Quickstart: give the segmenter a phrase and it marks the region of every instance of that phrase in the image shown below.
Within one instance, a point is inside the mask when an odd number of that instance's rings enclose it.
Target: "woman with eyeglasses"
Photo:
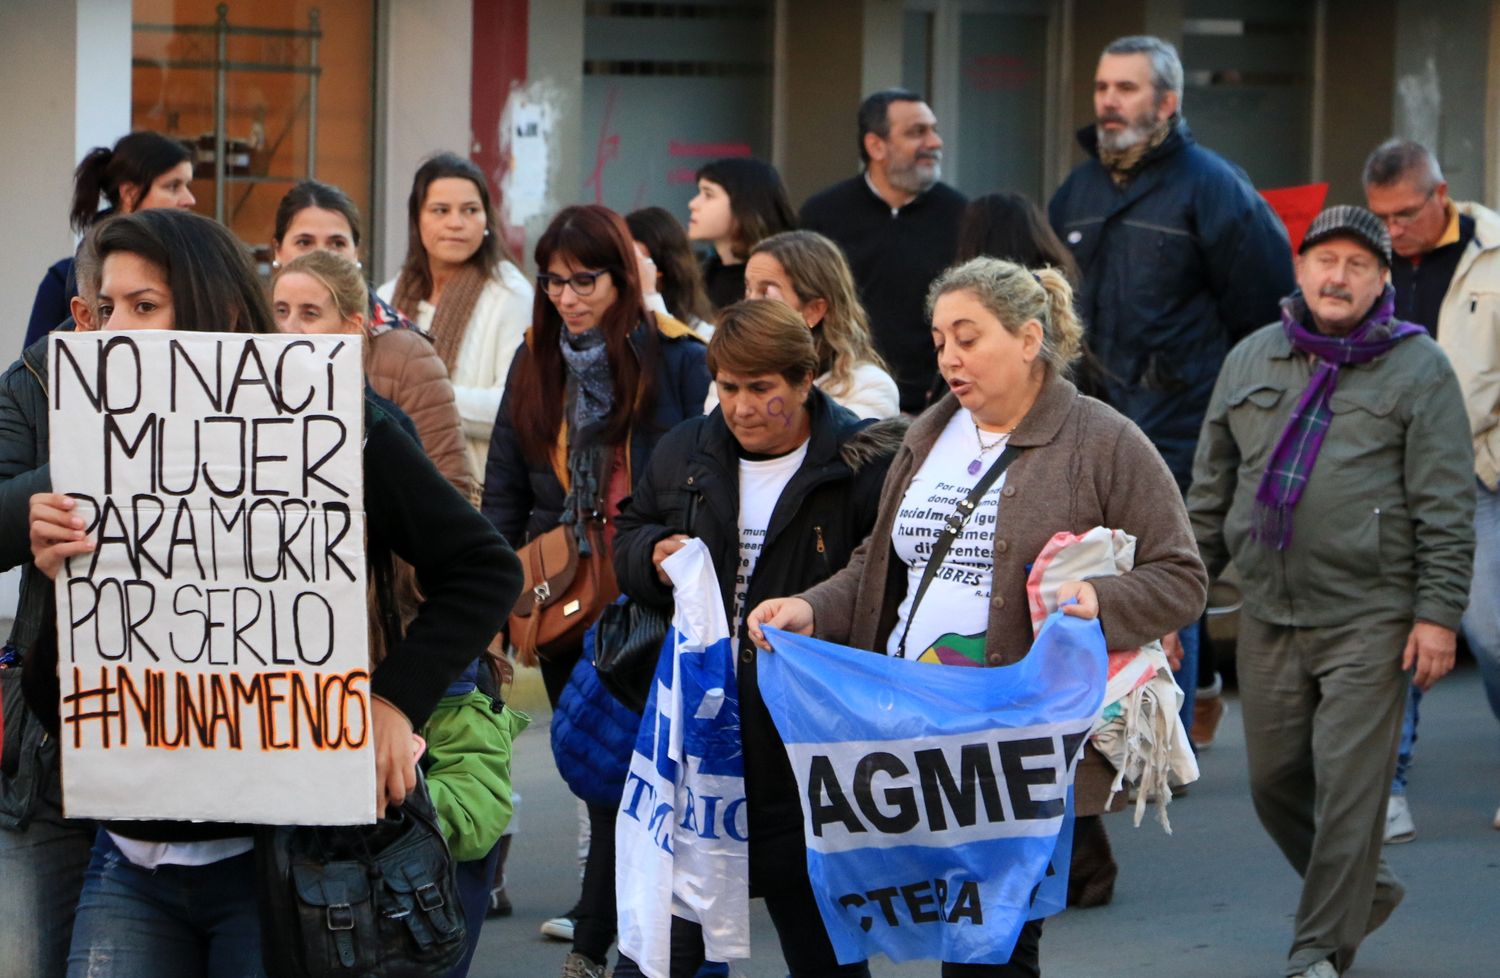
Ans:
[[[441,153],[425,161],[417,170],[408,202],[409,229],[408,252],[400,274],[377,289],[380,298],[392,304],[429,336],[451,377],[476,477],[482,475],[491,433],[507,373],[530,316],[534,293],[503,240],[484,176],[475,164],[453,153]]]
[[[573,479],[599,487],[605,521],[605,546],[612,551],[614,523],[622,502],[645,472],[653,447],[678,422],[701,414],[709,383],[704,343],[685,325],[644,308],[637,254],[624,219],[604,207],[591,205],[564,208],[536,244],[537,290],[532,324],[512,364],[491,439],[482,500],[483,512],[506,539],[518,547],[557,525],[572,502],[569,495]],[[600,975],[615,929],[614,878],[614,808],[590,808],[591,842],[570,954],[562,973],[587,978]],[[582,649],[554,651],[540,663],[549,699],[554,708]]]

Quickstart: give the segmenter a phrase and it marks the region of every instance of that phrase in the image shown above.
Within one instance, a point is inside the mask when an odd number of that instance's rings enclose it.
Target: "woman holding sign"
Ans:
[[[498,605],[519,591],[519,566],[506,544],[443,478],[391,417],[365,403],[363,453],[365,530],[371,572],[394,554],[414,566],[425,597],[415,619],[369,676],[370,734],[375,756],[376,812],[401,803],[416,781],[412,729],[425,721],[449,684],[483,649],[500,622]],[[113,821],[100,830],[85,881],[73,935],[69,974],[126,978],[157,974],[221,976],[261,974],[261,935],[249,825],[182,821]],[[275,326],[263,290],[240,244],[220,226],[192,214],[153,211],[116,219],[97,231],[92,241],[99,260],[96,323],[104,330],[167,330],[271,333]],[[30,500],[30,542],[36,569],[55,578],[67,558],[92,553],[97,548],[70,496],[42,491]],[[25,658],[28,704],[47,722],[58,722],[57,634],[47,627]]]
[[[818,347],[802,316],[782,302],[745,301],[724,309],[707,354],[719,395],[718,410],[679,425],[662,441],[619,524],[615,563],[622,590],[633,599],[671,612],[673,596],[660,565],[691,536],[704,540],[712,556],[731,629],[739,636],[738,684],[747,799],[751,893],[765,898],[793,978],[869,975],[866,964],[838,966],[814,902],[806,870],[802,817],[796,782],[784,748],[758,691],[754,648],[740,629],[744,614],[764,596],[806,589],[842,567],[873,525],[881,485],[906,423],[869,424],[815,386],[821,370]],[[681,919],[673,921],[673,975],[692,976],[704,956],[698,926]],[[639,975],[634,962],[622,962],[616,975]]]
[[[569,207],[558,214],[536,245],[537,287],[532,326],[512,363],[490,446],[482,503],[483,512],[506,538],[520,546],[558,525],[565,510],[598,511],[604,521],[604,548],[611,548],[620,505],[644,474],[652,451],[665,432],[682,419],[700,416],[709,385],[702,341],[689,328],[665,315],[647,312],[641,290],[640,261],[623,218],[603,206],[589,205]],[[568,965],[578,975],[599,975],[615,932],[613,807],[589,807],[590,846]],[[554,707],[582,651],[578,648],[551,648],[540,664],[548,695]]]
[[[1063,583],[1057,600],[1078,599],[1066,613],[1100,620],[1109,648],[1135,648],[1174,631],[1202,613],[1207,582],[1175,483],[1155,449],[1134,425],[1106,405],[1078,394],[1065,375],[1078,354],[1082,332],[1065,275],[1051,268],[1035,272],[999,259],[977,258],[942,274],[929,291],[929,308],[939,369],[951,392],[914,422],[888,473],[873,533],[841,573],[794,597],[767,600],[751,612],[746,625],[755,644],[768,650],[762,626],[767,625],[885,654],[953,665],[996,667],[1025,657],[1034,638],[1026,590],[1028,566],[1058,531],[1082,533],[1096,526],[1118,528],[1136,537],[1135,569],[1115,577]],[[1026,924],[1007,965],[943,964],[942,976],[1038,976],[1041,921]],[[1102,813],[1114,771],[1090,746],[1075,778],[1075,808],[1080,817]],[[938,566],[927,560],[952,511],[964,526]],[[953,501],[979,498],[966,512]]]

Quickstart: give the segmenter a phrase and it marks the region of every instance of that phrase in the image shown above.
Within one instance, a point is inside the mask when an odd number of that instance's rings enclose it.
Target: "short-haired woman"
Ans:
[[[866,964],[838,966],[814,900],[806,868],[802,815],[796,782],[781,740],[759,694],[754,648],[742,629],[745,613],[766,597],[804,590],[840,569],[873,526],[883,478],[904,429],[904,422],[867,423],[837,404],[813,382],[819,367],[818,351],[802,317],[782,303],[746,301],[723,310],[707,358],[719,392],[719,408],[710,415],[682,423],[664,438],[620,523],[614,563],[622,590],[636,600],[669,611],[673,594],[661,571],[661,562],[693,536],[707,544],[718,577],[727,618],[737,637],[740,720],[746,771],[751,893],[765,898],[792,977],[869,975]],[[673,978],[692,975],[704,957],[700,932],[686,920],[673,921]],[[621,977],[640,973],[628,959],[615,972]]]
[[[780,233],[758,243],[752,251],[745,269],[747,299],[779,299],[800,314],[812,332],[818,353],[817,386],[844,407],[865,418],[891,418],[899,413],[899,392],[872,340],[866,313],[858,299],[852,273],[841,249],[831,240],[813,231],[800,230]]]
[[[1034,636],[1026,592],[1027,567],[1057,532],[1082,533],[1098,525],[1123,530],[1136,538],[1135,567],[1120,576],[1062,583],[1057,599],[1078,598],[1065,613],[1100,620],[1109,648],[1139,647],[1197,619],[1205,603],[1207,581],[1176,484],[1156,450],[1134,424],[1101,402],[1080,395],[1064,375],[1078,352],[1082,333],[1065,276],[1053,269],[1034,271],[999,259],[978,258],[944,272],[931,286],[928,303],[938,366],[951,392],[914,422],[888,473],[872,537],[840,574],[794,597],[773,599],[757,607],[746,622],[751,637],[764,648],[763,624],[912,659],[936,644],[974,648],[972,666],[1003,666],[1026,656]],[[944,563],[965,570],[963,586],[934,578],[918,606],[914,600],[926,568],[927,545],[938,533],[954,490],[967,495],[1008,445],[1020,453],[984,496]],[[1039,976],[1041,921],[1026,923],[1008,965],[942,965],[943,978]],[[1098,815],[1104,808],[1114,771],[1091,746],[1078,767],[1074,805],[1079,816]]]
[[[398,277],[381,285],[377,292],[427,333],[448,371],[453,385],[476,476],[483,474],[491,434],[509,368],[530,319],[534,295],[503,239],[484,175],[471,161],[452,153],[441,153],[425,161],[417,170],[408,202],[409,235],[407,255]]]

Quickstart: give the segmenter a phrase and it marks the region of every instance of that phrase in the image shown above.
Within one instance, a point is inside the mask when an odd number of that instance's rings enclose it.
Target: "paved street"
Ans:
[[[1167,837],[1152,821],[1132,830],[1127,814],[1108,821],[1122,873],[1112,906],[1068,913],[1049,921],[1043,943],[1044,974],[1051,978],[1255,978],[1280,976],[1298,881],[1258,826],[1246,794],[1242,726],[1233,699],[1218,742],[1201,758],[1205,777],[1171,809],[1175,834]],[[1489,826],[1500,796],[1500,730],[1487,709],[1477,673],[1470,664],[1441,684],[1423,703],[1421,737],[1411,778],[1411,798],[1419,835],[1412,844],[1387,848],[1387,856],[1409,888],[1405,903],[1385,927],[1365,942],[1353,974],[1357,978],[1452,978],[1500,974],[1500,833]],[[516,915],[487,924],[472,973],[477,978],[556,978],[567,946],[538,937],[540,921],[571,906],[577,892],[574,803],[552,767],[544,715],[519,741],[514,780],[524,798],[522,828],[511,857],[510,880]],[[782,978],[785,974],[768,917],[753,903],[755,958],[739,966],[746,978]],[[899,966],[878,958],[871,971],[879,978],[936,977],[937,965],[922,961]]]

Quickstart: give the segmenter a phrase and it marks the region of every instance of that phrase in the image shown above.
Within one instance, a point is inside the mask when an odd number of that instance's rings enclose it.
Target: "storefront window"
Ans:
[[[220,3],[215,0],[133,0],[132,129],[152,129],[181,139],[194,147],[196,211],[219,219],[269,262],[275,210],[282,196],[295,182],[310,176],[344,189],[368,219],[372,182],[374,93],[374,12],[371,0],[263,0]],[[223,145],[222,166],[216,160]]]

